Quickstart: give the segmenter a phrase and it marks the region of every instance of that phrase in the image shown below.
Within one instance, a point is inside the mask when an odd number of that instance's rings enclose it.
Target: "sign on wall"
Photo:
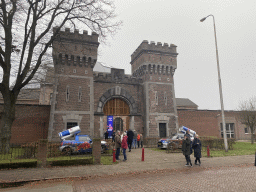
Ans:
[[[113,116],[107,116],[107,127],[109,135],[109,138],[112,138],[113,128]]]

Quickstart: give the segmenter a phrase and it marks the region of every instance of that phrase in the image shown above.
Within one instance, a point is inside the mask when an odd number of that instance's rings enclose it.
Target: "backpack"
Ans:
[[[137,137],[137,141],[141,140],[140,139],[140,134],[138,134]]]

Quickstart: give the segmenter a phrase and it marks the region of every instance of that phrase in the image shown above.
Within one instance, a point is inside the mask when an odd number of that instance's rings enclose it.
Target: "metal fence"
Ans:
[[[38,146],[38,142],[34,142],[32,143],[14,144],[10,144],[9,150],[7,151],[2,151],[0,154],[0,160],[4,160],[19,159],[36,159]]]
[[[148,138],[144,138],[143,141],[143,147],[146,148],[157,148],[157,145],[160,138],[156,137],[146,137]]]

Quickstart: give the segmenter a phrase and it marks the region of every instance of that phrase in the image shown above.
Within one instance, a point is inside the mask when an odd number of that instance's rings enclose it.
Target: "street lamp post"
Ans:
[[[218,53],[217,40],[216,33],[215,20],[213,15],[208,15],[208,16],[201,19],[200,21],[203,22],[207,17],[211,16],[213,17],[214,33],[215,37],[216,53],[217,64],[218,76],[219,85],[220,101],[221,105],[222,119],[223,134],[224,138],[225,151],[228,152],[227,136],[226,133],[226,125],[225,121],[224,108],[223,100],[222,87],[220,74],[219,59]]]

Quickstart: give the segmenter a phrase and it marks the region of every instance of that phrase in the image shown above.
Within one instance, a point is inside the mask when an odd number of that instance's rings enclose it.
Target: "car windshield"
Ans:
[[[79,141],[84,141],[89,142],[90,140],[91,139],[87,136],[80,136],[79,139]]]

